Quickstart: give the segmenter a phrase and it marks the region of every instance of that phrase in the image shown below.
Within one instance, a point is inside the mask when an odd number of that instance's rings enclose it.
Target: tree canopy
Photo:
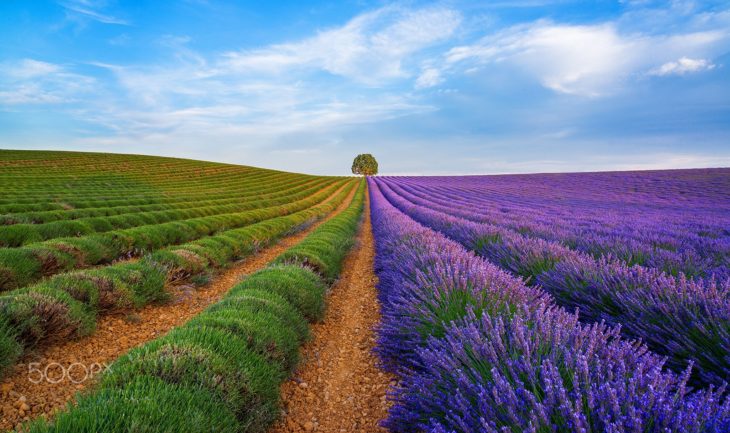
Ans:
[[[378,164],[375,158],[370,154],[359,154],[353,161],[352,169],[352,173],[358,175],[370,176],[378,174]]]

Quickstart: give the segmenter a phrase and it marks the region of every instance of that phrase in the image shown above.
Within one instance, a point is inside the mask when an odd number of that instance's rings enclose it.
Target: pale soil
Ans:
[[[217,302],[237,283],[245,276],[262,268],[284,251],[300,242],[315,228],[345,209],[353,199],[357,188],[353,188],[352,192],[335,211],[304,230],[284,238],[274,245],[261,251],[255,255],[232,265],[217,276],[208,284],[196,289],[188,286],[169,288],[175,297],[172,302],[161,305],[150,305],[124,316],[104,316],[99,318],[96,332],[88,337],[37,350],[25,356],[0,383],[0,431],[16,428],[22,422],[40,416],[49,416],[61,409],[73,398],[77,391],[94,384],[91,371],[98,371],[132,348],[165,334],[173,328],[182,325],[213,303]],[[47,379],[36,382],[41,373],[30,373],[30,367],[47,370]],[[330,201],[342,190],[343,186],[324,202]]]
[[[374,260],[374,245],[369,214],[367,205],[365,220],[357,239],[357,246],[347,257],[340,280],[333,286],[327,300],[327,313],[322,323],[313,325],[313,339],[302,348],[302,362],[291,379],[282,385],[283,415],[281,421],[271,429],[269,433],[318,432],[386,432],[377,424],[386,416],[389,404],[385,396],[393,378],[377,368],[377,361],[372,352],[375,342],[374,326],[379,322],[379,304],[377,300],[375,285],[377,281],[373,268]]]

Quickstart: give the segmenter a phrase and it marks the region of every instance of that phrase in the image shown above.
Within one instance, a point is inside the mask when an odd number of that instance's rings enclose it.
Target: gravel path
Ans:
[[[367,201],[364,223],[360,231],[356,248],[347,257],[341,279],[334,285],[328,298],[326,315],[323,322],[313,326],[313,339],[302,348],[302,362],[291,380],[282,386],[282,394],[284,417],[269,433],[318,432],[386,432],[377,423],[387,415],[388,403],[385,396],[393,378],[376,368],[377,360],[372,352],[375,342],[374,326],[379,322],[379,304],[377,300],[375,286],[377,279],[374,273],[374,245]]]
[[[96,332],[88,337],[35,351],[24,357],[0,384],[0,432],[15,428],[20,423],[39,416],[49,416],[61,409],[73,398],[76,392],[94,384],[93,377],[120,356],[132,348],[165,334],[173,328],[182,325],[211,304],[218,301],[244,276],[262,268],[284,251],[300,242],[319,225],[344,210],[353,198],[357,188],[353,188],[352,192],[334,212],[306,229],[291,236],[284,238],[275,245],[261,251],[254,256],[234,264],[217,276],[207,285],[196,289],[189,287],[177,287],[173,289],[175,297],[171,303],[148,306],[124,316],[104,316],[99,319]],[[340,188],[324,202],[329,201],[340,192]]]

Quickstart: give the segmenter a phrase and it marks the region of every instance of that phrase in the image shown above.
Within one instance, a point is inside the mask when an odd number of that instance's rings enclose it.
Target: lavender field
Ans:
[[[267,1],[0,0],[0,433],[730,433],[730,0],[510,0],[506,1],[448,0]]]
[[[401,379],[392,396],[395,403],[385,424],[393,431],[526,432],[550,431],[581,432],[730,432],[730,404],[725,387],[730,378],[730,168],[664,171],[456,177],[382,177],[369,180],[380,299],[383,311],[376,350],[385,368]]]

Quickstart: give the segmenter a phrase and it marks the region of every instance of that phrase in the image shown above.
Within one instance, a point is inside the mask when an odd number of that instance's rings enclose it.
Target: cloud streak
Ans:
[[[105,24],[121,25],[126,26],[132,25],[128,21],[99,11],[99,10],[103,5],[103,3],[90,0],[71,0],[67,1],[62,1],[58,3],[70,13],[78,17],[95,21]]]

